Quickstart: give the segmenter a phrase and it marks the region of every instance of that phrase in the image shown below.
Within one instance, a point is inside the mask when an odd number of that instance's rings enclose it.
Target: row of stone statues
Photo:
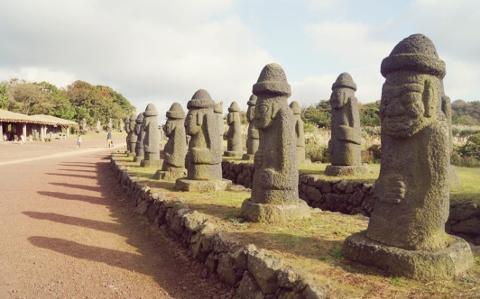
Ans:
[[[440,59],[432,42],[426,36],[417,34],[402,40],[382,62],[381,71],[386,80],[383,86],[380,111],[382,156],[380,174],[375,186],[376,203],[366,231],[354,234],[345,241],[343,249],[344,256],[355,261],[380,268],[392,274],[422,279],[450,279],[472,266],[472,254],[468,243],[460,238],[449,235],[445,232],[449,203],[449,176],[451,144],[451,114],[449,98],[444,94],[443,81],[446,72],[444,62]],[[241,216],[249,221],[268,222],[282,222],[310,216],[311,210],[298,196],[298,166],[306,154],[297,151],[303,144],[303,124],[300,119],[300,106],[294,102],[288,105],[291,89],[283,70],[279,64],[269,64],[263,68],[257,81],[253,86],[253,93],[248,102],[247,118],[249,122],[246,158],[254,157],[255,170],[251,196],[241,206]],[[167,123],[164,129],[169,139],[165,148],[165,158],[158,177],[176,179],[176,188],[183,190],[210,191],[226,189],[232,182],[223,179],[221,171],[223,122],[215,111],[220,111],[206,90],[198,90],[187,104],[188,114],[183,122],[184,111],[176,102],[167,113]],[[329,146],[332,164],[327,171],[333,174],[349,174],[365,171],[360,158],[360,126],[355,83],[349,74],[343,72],[332,86],[332,136]],[[227,155],[238,155],[243,149],[238,127],[239,119],[238,104],[232,103],[226,120],[229,125]],[[153,138],[135,137],[133,122],[146,124],[146,118],[154,116],[145,114],[143,121],[130,117],[128,129],[131,152],[137,138],[143,138],[144,148],[154,149],[158,158],[159,148],[149,146]],[[185,134],[190,136],[187,150]]]

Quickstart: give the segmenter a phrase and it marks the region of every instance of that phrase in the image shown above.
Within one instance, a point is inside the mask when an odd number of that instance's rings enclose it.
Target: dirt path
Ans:
[[[96,153],[79,153],[73,156],[52,158],[0,166],[0,298],[229,298],[231,292],[216,280],[202,278],[202,269],[196,262],[191,262],[182,248],[159,232],[153,230],[143,220],[132,213],[110,171],[106,152]]]

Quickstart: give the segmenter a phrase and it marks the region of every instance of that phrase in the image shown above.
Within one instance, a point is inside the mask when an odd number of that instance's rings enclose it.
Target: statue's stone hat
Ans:
[[[354,90],[355,92],[357,89],[357,87],[352,77],[349,73],[343,72],[345,73],[340,74],[335,81],[332,86],[332,90],[339,88],[349,88]]]
[[[290,103],[290,107],[295,115],[301,114],[301,108],[300,104],[296,101],[293,101]]]
[[[136,122],[139,123],[143,123],[144,117],[144,113],[142,112],[140,113],[139,113],[136,119]]]
[[[237,102],[235,101],[233,101],[228,109],[229,112],[239,112],[240,110],[240,108]]]
[[[158,113],[155,106],[153,105],[155,104],[149,103],[146,108],[144,114],[144,116],[148,116],[146,117],[153,116],[157,116],[158,114]]]
[[[215,104],[211,97],[207,91],[203,89],[198,89],[187,104],[187,108],[190,109],[214,108]]]
[[[262,70],[256,84],[253,85],[253,93],[256,95],[264,93],[270,93],[291,96],[291,90],[290,86],[287,81],[286,75],[280,64],[272,63],[265,66]]]
[[[185,118],[185,113],[182,107],[179,103],[176,102],[172,104],[170,108],[166,113],[167,118],[172,119],[181,119]]]
[[[420,34],[414,34],[404,39],[396,45],[388,57],[383,60],[381,66],[381,72],[384,77],[390,73],[398,71],[412,71],[420,73],[429,74],[437,77],[443,79],[446,73],[445,63],[439,57],[432,41],[424,35]]]
[[[257,101],[257,96],[253,95],[251,95],[248,102],[247,103],[248,106],[255,106]]]

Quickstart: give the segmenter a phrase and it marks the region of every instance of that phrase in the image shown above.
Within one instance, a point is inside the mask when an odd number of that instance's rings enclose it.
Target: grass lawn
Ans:
[[[315,210],[311,218],[273,225],[243,222],[238,217],[241,203],[251,195],[248,189],[237,187],[230,191],[208,193],[180,192],[173,189],[175,183],[150,179],[157,169],[140,167],[129,158],[117,154],[116,159],[127,167],[130,174],[141,178],[143,182],[153,189],[184,202],[190,207],[203,213],[231,238],[245,244],[252,243],[267,250],[272,254],[283,258],[285,263],[310,276],[319,283],[328,283],[332,288],[334,298],[450,298],[457,297],[473,298],[480,293],[480,249],[475,249],[476,260],[475,265],[466,275],[456,281],[442,281],[425,283],[398,277],[388,277],[378,270],[353,263],[343,258],[341,250],[344,239],[351,234],[366,229],[368,218],[361,216],[354,216]],[[319,164],[310,164],[301,167],[301,172],[312,173],[322,176],[325,165]],[[379,169],[378,165],[370,165],[371,171],[362,179],[373,181],[376,177]],[[469,169],[458,169],[461,180]],[[472,188],[472,193],[479,191]],[[478,170],[476,174],[480,177]]]

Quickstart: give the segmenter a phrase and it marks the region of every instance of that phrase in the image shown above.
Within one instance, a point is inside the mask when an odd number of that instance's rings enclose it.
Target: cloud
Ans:
[[[314,98],[315,86],[317,86],[316,95],[317,99],[328,99],[331,89],[331,85],[339,74],[343,72],[349,72],[356,82],[358,87],[357,96],[361,102],[370,102],[380,99],[381,86],[383,79],[379,71],[381,61],[386,56],[394,45],[392,42],[381,39],[373,27],[363,23],[340,21],[326,21],[307,25],[306,30],[310,39],[311,43],[317,54],[329,67],[324,69],[318,76],[309,77],[296,83],[299,94]]]
[[[37,78],[42,74],[58,85],[71,76],[97,84],[107,84],[120,91],[142,110],[149,101],[155,103],[163,115],[174,100],[184,104],[198,88],[207,88],[215,100],[246,102],[251,91],[251,86],[263,66],[272,60],[271,55],[258,45],[254,35],[234,13],[234,2],[230,0],[216,0],[198,1],[192,0],[168,1],[139,0],[134,2],[106,0],[32,1],[19,0],[2,5],[0,15],[2,22],[0,33],[8,43],[0,48],[0,74],[26,74],[31,78]],[[57,77],[52,75],[58,69]]]
[[[446,93],[451,96],[453,100],[461,98],[468,100],[479,100],[479,91],[477,87],[480,79],[480,39],[477,38],[480,25],[480,2],[473,0],[458,0],[454,1],[446,0],[417,0],[412,2],[409,13],[419,32],[423,33],[430,37],[436,46],[440,57],[446,62],[447,70],[447,74],[444,80],[445,84]]]

